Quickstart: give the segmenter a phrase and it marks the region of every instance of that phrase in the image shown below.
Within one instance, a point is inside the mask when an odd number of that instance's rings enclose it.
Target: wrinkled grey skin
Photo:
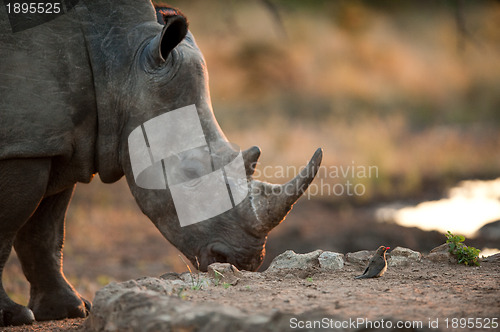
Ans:
[[[97,172],[103,182],[112,183],[125,175],[137,203],[165,237],[202,270],[215,261],[232,263],[241,269],[256,270],[263,260],[266,237],[270,230],[281,222],[314,177],[323,153],[318,149],[307,167],[295,179],[284,185],[273,185],[251,179],[260,151],[256,146],[243,152],[250,191],[249,196],[236,207],[210,220],[185,227],[180,227],[169,190],[146,190],[135,186],[128,153],[127,138],[131,131],[144,122],[164,112],[192,104],[196,104],[206,138],[213,151],[217,151],[213,158],[226,159],[232,150],[213,115],[208,87],[208,79],[205,62],[182,16],[173,14],[165,18],[165,26],[157,24],[154,10],[148,0],[100,1],[81,0],[70,12],[52,21],[24,31],[12,33],[4,10],[0,10],[0,276],[13,245],[31,287],[28,308],[14,303],[6,294],[0,279],[0,326],[26,324],[39,320],[61,319],[67,317],[85,317],[91,305],[74,290],[62,273],[62,251],[66,210],[77,182],[89,183]]]

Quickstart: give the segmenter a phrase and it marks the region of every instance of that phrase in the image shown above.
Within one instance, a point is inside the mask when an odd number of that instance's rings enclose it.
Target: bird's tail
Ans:
[[[362,275],[356,276],[355,279],[361,279],[366,278],[368,277],[364,274]]]

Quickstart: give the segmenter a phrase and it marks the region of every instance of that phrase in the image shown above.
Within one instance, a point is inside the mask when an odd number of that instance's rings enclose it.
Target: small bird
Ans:
[[[356,276],[355,279],[372,278],[379,277],[383,275],[387,269],[387,262],[385,256],[386,251],[391,247],[380,246],[376,252],[373,256],[369,261],[368,265],[362,275]]]

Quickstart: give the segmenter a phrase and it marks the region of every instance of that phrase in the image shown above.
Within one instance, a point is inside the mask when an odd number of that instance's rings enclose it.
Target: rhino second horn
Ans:
[[[288,182],[282,185],[278,185],[257,181],[253,181],[252,186],[253,191],[252,196],[252,207],[256,217],[257,221],[253,226],[253,230],[257,233],[266,235],[283,220],[291,209],[293,205],[302,195],[306,191],[310,184],[314,179],[319,169],[322,159],[323,150],[320,148],[315,152],[307,166],[296,176]]]
[[[261,151],[259,147],[255,146],[252,147],[242,152],[242,154],[244,161],[246,172],[247,177],[249,177],[254,174],[257,163],[260,156],[261,155]]]

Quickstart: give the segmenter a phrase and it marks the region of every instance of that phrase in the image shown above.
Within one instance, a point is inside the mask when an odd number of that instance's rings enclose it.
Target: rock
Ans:
[[[288,250],[274,258],[269,267],[266,271],[273,272],[273,271],[282,270],[294,269],[305,270],[313,269],[319,267],[319,262],[318,257],[324,252],[321,250],[317,250],[309,253],[303,254],[297,254],[292,250]]]
[[[372,251],[362,250],[364,251],[360,251],[352,253],[347,253],[346,256],[346,261],[355,264],[363,266],[367,265],[369,260],[373,255],[376,251]]]
[[[328,270],[338,270],[343,268],[344,264],[344,255],[342,254],[328,251],[324,251],[319,255],[318,259],[321,269]]]
[[[209,330],[208,327],[212,327],[214,331],[227,331],[230,325],[245,319],[245,315],[237,309],[216,304],[195,304],[161,292],[143,287],[133,282],[112,283],[97,292],[91,313],[85,324],[87,329],[91,331],[160,331],[181,330],[188,326],[194,330]],[[248,317],[246,323],[251,326],[267,319],[259,315]],[[158,283],[151,283],[151,285],[164,283],[169,284],[166,280],[158,279]]]
[[[390,258],[388,258],[388,267],[407,266],[414,262],[420,262],[422,257],[422,253],[406,248],[401,247],[397,247],[390,252]]]
[[[243,275],[236,267],[229,263],[214,263],[208,266],[208,276],[214,280],[214,284],[217,285],[225,283],[232,285],[236,285],[240,279]]]
[[[197,289],[206,288],[212,285],[211,279],[207,278],[207,273],[198,272],[198,271],[193,273],[187,272],[185,272],[180,275],[183,283],[177,283],[175,284],[182,286],[183,284],[193,289]]]
[[[85,331],[103,331],[112,332],[116,331],[139,332],[168,331],[215,331],[228,332],[236,331],[289,331],[292,317],[299,321],[312,320],[319,320],[327,314],[318,310],[301,314],[292,314],[275,311],[263,314],[247,314],[236,308],[214,303],[197,303],[184,300],[164,292],[172,286],[170,280],[165,279],[147,278],[144,280],[130,281],[119,283],[112,283],[97,292],[93,302],[93,307],[89,316],[85,323]],[[339,328],[331,331],[339,331],[345,329]],[[337,318],[333,320],[341,322]]]
[[[496,221],[491,222],[481,227],[477,232],[478,235],[486,239],[492,240],[496,240],[500,239],[500,220],[496,220]]]
[[[181,278],[179,273],[173,272],[168,272],[160,276],[161,279],[168,280],[180,280]]]
[[[189,272],[185,272],[180,274],[171,272],[161,275],[160,277],[163,281],[167,282],[175,288],[177,289],[182,288],[205,288],[212,285],[211,279],[207,278],[206,273],[198,272],[191,273]]]
[[[500,253],[495,254],[490,256],[488,256],[482,259],[482,262],[490,262],[495,263],[493,262],[500,263]]]
[[[428,259],[434,262],[446,262],[454,264],[457,264],[457,260],[449,251],[449,247],[448,243],[445,243],[433,249],[432,249],[427,257]]]
[[[152,290],[162,294],[172,294],[174,289],[174,285],[170,283],[163,282],[161,279],[150,277],[143,277],[145,278],[140,278],[136,280],[138,286],[143,287],[141,288]]]

